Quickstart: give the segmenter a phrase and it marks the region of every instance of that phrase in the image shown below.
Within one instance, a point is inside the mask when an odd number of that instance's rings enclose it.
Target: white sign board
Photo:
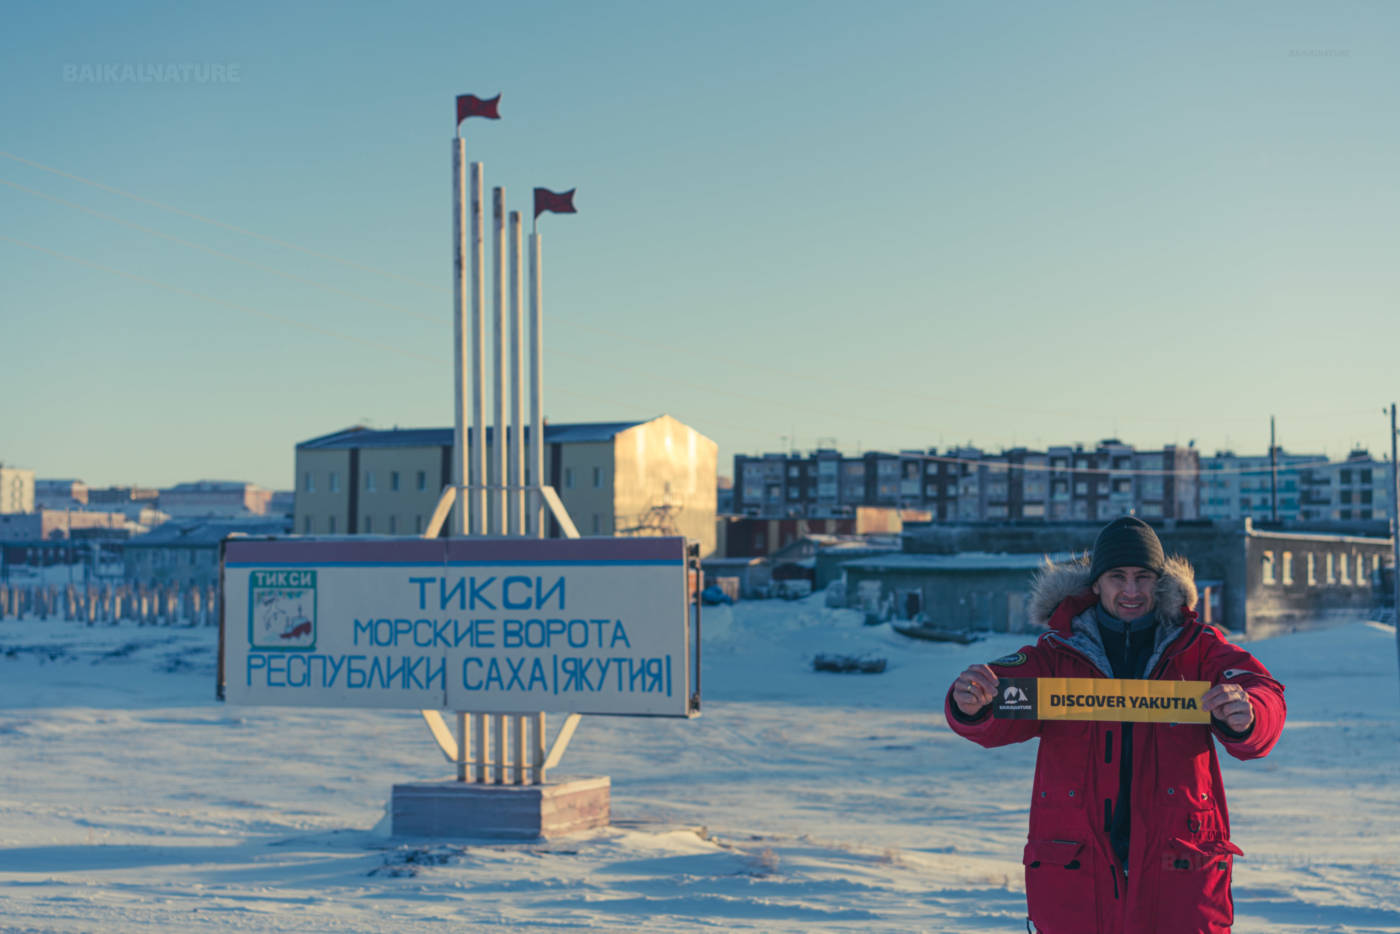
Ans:
[[[596,714],[693,716],[699,699],[692,701],[692,645],[685,540],[681,538],[508,539],[504,538],[232,538],[223,544],[220,694],[231,703],[292,706],[396,708],[501,713],[549,710]]]

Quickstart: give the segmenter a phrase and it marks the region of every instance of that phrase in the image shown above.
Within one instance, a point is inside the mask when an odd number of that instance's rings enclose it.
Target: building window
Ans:
[[[396,492],[400,490],[400,473],[397,471],[391,471],[390,478],[390,490]]]
[[[364,533],[372,533],[373,529],[373,522],[372,517],[368,515],[364,517]]]
[[[593,482],[593,487],[596,489],[603,487],[602,476],[602,468],[596,466],[592,468]]]
[[[311,471],[306,471],[304,474],[303,490],[306,492],[315,492],[314,477],[314,473]]]
[[[1315,586],[1317,583],[1316,566],[1316,556],[1312,551],[1306,554],[1306,578],[1308,586]]]
[[[328,531],[331,535],[336,533],[336,517],[333,515],[328,518]]]
[[[1274,552],[1271,550],[1262,551],[1261,564],[1262,583],[1270,585],[1276,583],[1275,574]]]
[[[1357,553],[1355,556],[1356,572],[1356,582],[1357,586],[1366,586],[1368,583],[1368,577],[1365,568],[1365,560],[1364,555]]]
[[[574,481],[572,468],[564,468],[564,485],[565,489],[572,489],[574,486]]]
[[[388,532],[391,534],[396,534],[397,528],[396,515],[390,515],[388,521]]]
[[[1293,556],[1291,551],[1284,551],[1282,554],[1282,582],[1285,586],[1293,584]]]
[[[1340,553],[1337,557],[1339,568],[1339,575],[1340,583],[1344,585],[1351,585],[1349,556]]]
[[[370,492],[374,492],[376,489],[375,473],[371,470],[366,472],[365,477],[365,489]]]
[[[426,490],[426,472],[420,469],[416,474],[416,488],[418,491],[422,491]]]
[[[1325,580],[1327,584],[1334,584],[1336,580],[1334,561],[1334,555],[1328,552],[1325,556]]]
[[[313,529],[313,523],[312,516],[308,515],[304,517],[304,534],[311,534]]]
[[[339,492],[339,476],[337,471],[330,471],[329,474],[328,487],[330,492],[335,493]]]
[[[420,513],[415,516],[415,534],[421,534],[424,529],[423,517]]]
[[[600,533],[600,515],[595,513],[596,514],[592,514],[592,533],[596,535]]]

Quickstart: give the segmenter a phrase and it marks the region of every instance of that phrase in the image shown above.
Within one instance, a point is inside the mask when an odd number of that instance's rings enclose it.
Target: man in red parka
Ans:
[[[1047,564],[1033,583],[1030,617],[1047,628],[1036,644],[985,665],[973,665],[958,675],[945,698],[945,715],[952,730],[988,748],[1040,737],[1024,859],[1029,919],[1041,934],[1228,934],[1234,918],[1230,882],[1233,857],[1242,851],[1233,843],[1215,743],[1240,760],[1266,756],[1279,737],[1286,715],[1282,685],[1249,653],[1197,621],[1194,573],[1184,557],[1166,557],[1152,527],[1128,515],[1102,528],[1091,554],[1068,564]],[[1145,678],[1210,682],[1200,704],[1212,717],[1210,724],[996,719],[990,711],[1000,677]]]

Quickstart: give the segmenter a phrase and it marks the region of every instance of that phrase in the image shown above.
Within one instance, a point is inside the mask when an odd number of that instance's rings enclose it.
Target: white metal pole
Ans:
[[[1395,565],[1393,572],[1393,588],[1394,604],[1392,620],[1396,627],[1397,651],[1397,662],[1400,663],[1400,463],[1397,463],[1397,415],[1396,404],[1392,403],[1390,408],[1391,448],[1391,486],[1390,493],[1392,505],[1391,514],[1391,527],[1392,547]]]
[[[464,494],[468,476],[467,462],[466,391],[467,330],[465,305],[467,292],[466,233],[466,155],[465,140],[457,136],[453,141],[453,239],[454,261],[454,427],[452,465],[452,482],[458,489],[453,529],[458,536],[466,535],[468,530],[468,502]]]
[[[542,385],[541,238],[536,232],[530,235],[530,305],[529,316],[530,368],[531,458],[532,486],[537,491],[545,485],[544,468],[544,441],[541,408]],[[543,495],[535,495],[528,511],[534,537],[545,538]]]
[[[504,309],[506,296],[505,207],[505,192],[503,187],[494,187],[493,192],[493,364],[492,370],[493,420],[494,427],[490,453],[490,503],[488,509],[490,535],[501,535],[504,531],[506,498],[505,397],[505,330]]]
[[[519,212],[511,211],[509,217],[510,271],[509,356],[510,412],[509,483],[513,489],[508,498],[508,534],[520,536],[525,534],[525,498],[522,490],[524,469],[524,425],[522,415],[522,306],[523,302],[522,261],[522,219]]]
[[[484,525],[485,483],[484,405],[483,400],[484,376],[484,325],[483,316],[484,294],[483,274],[484,260],[483,201],[484,193],[483,164],[475,161],[471,165],[471,225],[472,231],[471,254],[472,276],[471,365],[472,417],[470,448],[470,490],[464,492],[469,500],[470,534],[482,534]]]

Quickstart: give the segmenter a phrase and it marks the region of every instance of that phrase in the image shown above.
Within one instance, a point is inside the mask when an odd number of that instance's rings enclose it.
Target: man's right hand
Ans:
[[[973,665],[964,670],[953,683],[952,692],[954,703],[965,716],[972,717],[982,711],[996,696],[998,685],[998,677],[987,665]]]

